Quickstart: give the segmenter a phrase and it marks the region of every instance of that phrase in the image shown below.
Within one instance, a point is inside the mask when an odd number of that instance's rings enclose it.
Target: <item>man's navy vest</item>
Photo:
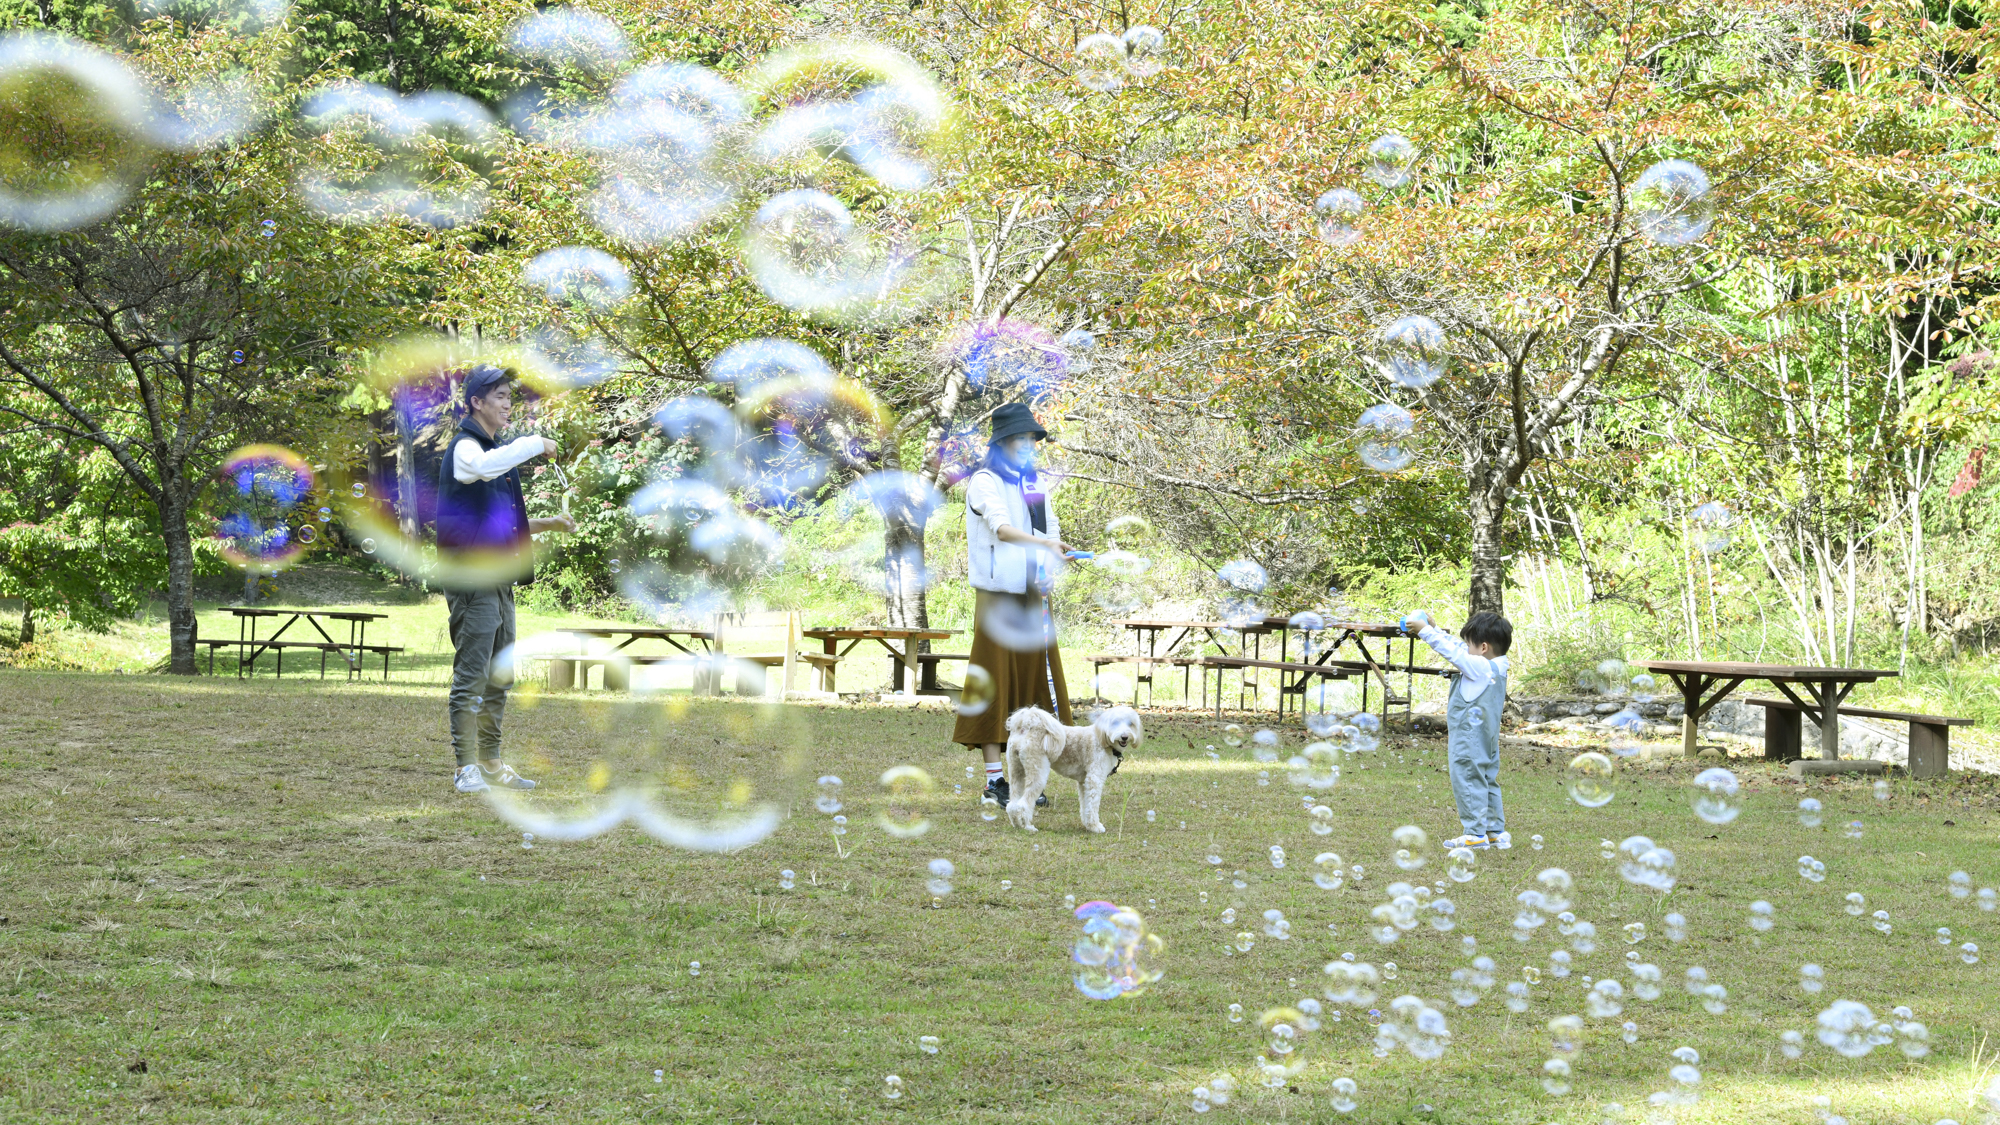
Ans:
[[[461,423],[440,463],[436,528],[439,553],[448,558],[454,555],[478,560],[482,569],[511,556],[519,560],[519,580],[526,580],[532,573],[532,543],[518,466],[491,480],[458,481],[454,471],[457,444],[468,437],[489,452],[497,445],[469,415]]]

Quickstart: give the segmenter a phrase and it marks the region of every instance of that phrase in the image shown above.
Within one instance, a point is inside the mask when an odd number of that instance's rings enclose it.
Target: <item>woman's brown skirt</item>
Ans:
[[[995,691],[993,703],[978,715],[959,715],[952,741],[972,747],[1007,741],[1006,719],[1022,707],[1035,706],[1055,712],[1066,725],[1073,721],[1052,621],[1043,596],[977,590],[974,629],[969,663],[985,670],[991,677]],[[1000,642],[1003,637],[1019,646],[1023,641],[1024,627],[1048,642],[1045,648],[1019,651]]]

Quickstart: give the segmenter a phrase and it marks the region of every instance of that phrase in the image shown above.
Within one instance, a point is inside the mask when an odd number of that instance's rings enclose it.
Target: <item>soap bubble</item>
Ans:
[[[888,1100],[896,1100],[902,1098],[904,1091],[904,1084],[902,1079],[898,1076],[892,1074],[885,1077],[883,1095]]]
[[[1530,837],[1532,850],[1543,850],[1544,846],[1544,838],[1539,834],[1535,834]]]
[[[1262,1033],[1262,1046],[1257,1061],[1267,1086],[1284,1086],[1288,1079],[1304,1071],[1307,1064],[1307,1034],[1303,1027],[1307,1018],[1295,1008],[1273,1008],[1262,1013],[1259,1018],[1259,1026]]]
[[[1454,882],[1463,883],[1473,880],[1477,874],[1475,854],[1470,848],[1454,848],[1447,854],[1448,866],[1447,876]]]
[[[886,292],[894,292],[909,262],[901,249],[860,229],[845,203],[820,189],[797,188],[772,197],[757,210],[745,227],[744,254],[754,280],[771,301],[799,312],[827,319],[845,320],[870,311]]]
[[[1427,856],[1428,836],[1422,829],[1414,825],[1405,825],[1392,831],[1392,841],[1396,846],[1393,860],[1398,868],[1408,871],[1414,871],[1424,866]]]
[[[1800,990],[1809,995],[1817,994],[1824,989],[1824,970],[1818,964],[1808,963],[1800,966],[1799,973],[1800,978],[1799,983]]]
[[[1237,559],[1225,564],[1217,570],[1217,578],[1225,587],[1248,594],[1262,593],[1268,585],[1268,575],[1263,566],[1249,559]]]
[[[1774,908],[1769,901],[1759,900],[1749,904],[1750,918],[1749,923],[1752,929],[1758,932],[1767,932],[1773,928],[1774,922]]]
[[[654,692],[610,644],[551,633],[526,637],[496,656],[492,676],[502,683],[521,683],[535,662],[578,655],[618,669],[634,689],[622,700],[593,698],[581,703],[582,735],[532,751],[528,764],[541,784],[529,792],[494,787],[484,794],[488,804],[508,825],[547,840],[564,841],[595,837],[626,821],[655,838],[685,850],[731,853],[762,840],[776,830],[810,782],[811,732],[798,714],[778,703],[752,701],[710,702]],[[718,669],[718,675],[734,673],[741,684],[764,674],[760,665]]]
[[[1356,425],[1357,453],[1364,464],[1378,472],[1393,473],[1401,471],[1414,462],[1416,454],[1408,440],[1414,428],[1414,419],[1406,409],[1389,403],[1379,403],[1362,411]]]
[[[223,500],[215,534],[220,552],[227,561],[253,575],[278,573],[298,560],[306,546],[292,530],[293,514],[311,494],[316,480],[311,466],[295,452],[277,445],[260,444],[240,447],[225,458],[220,469]]]
[[[1970,875],[1962,870],[1952,872],[1948,878],[1948,890],[1952,897],[1960,899],[1969,898],[1972,892]]]
[[[1133,910],[1100,900],[1081,904],[1073,914],[1083,924],[1081,937],[1073,944],[1072,959],[1078,967],[1074,973],[1074,983],[1078,990],[1091,999],[1106,1000],[1126,995],[1138,995],[1164,975],[1159,963],[1164,953],[1164,941],[1148,929],[1142,916]]]
[[[1803,1034],[1795,1030],[1787,1030],[1780,1035],[1782,1054],[1789,1059],[1797,1059],[1802,1056],[1804,1039]]]
[[[1327,789],[1337,785],[1340,775],[1338,752],[1330,742],[1321,741],[1310,744],[1286,762],[1291,783],[1315,789]]]
[[[1696,792],[1692,805],[1697,816],[1707,823],[1717,825],[1727,824],[1737,818],[1741,810],[1735,799],[1739,789],[1739,783],[1735,775],[1726,768],[1715,767],[1699,772],[1693,782]]]
[[[1323,836],[1329,834],[1333,831],[1334,814],[1330,807],[1325,805],[1316,805],[1309,812],[1309,827],[1314,834]]]
[[[1843,828],[1843,834],[1846,838],[1857,839],[1862,837],[1864,833],[1864,826],[1862,821],[1854,820],[1847,823]]]
[[[989,709],[997,697],[997,687],[991,674],[979,664],[968,664],[964,676],[959,698],[953,706],[960,715],[972,716],[982,714]]]
[[[1001,810],[999,803],[994,797],[982,797],[979,811],[981,819],[989,823],[997,820]]]
[[[1872,914],[1874,928],[1884,934],[1891,933],[1892,927],[1888,911],[1879,909]]]
[[[1976,964],[1979,960],[1979,947],[1974,943],[1968,942],[1960,945],[1961,960],[1967,964]]]
[[[1327,1002],[1350,1007],[1363,1007],[1374,1002],[1377,996],[1376,989],[1381,979],[1380,971],[1373,964],[1342,959],[1328,962],[1324,967],[1324,973],[1327,978],[1323,993]]]
[[[1335,1080],[1332,1085],[1333,1093],[1331,1106],[1337,1113],[1352,1113],[1359,1105],[1353,1098],[1359,1087],[1352,1078],[1342,1077]]]
[[[1806,827],[1818,827],[1821,823],[1822,803],[1817,799],[1808,797],[1800,801],[1798,805],[1798,815],[1801,824]]]
[[[1826,876],[1826,865],[1812,856],[1806,855],[1798,858],[1798,870],[1801,878],[1814,883],[1823,882]]]
[[[841,811],[843,807],[841,799],[842,780],[836,776],[824,775],[817,779],[818,794],[815,800],[815,806],[821,813],[830,815]]]
[[[1337,188],[1325,192],[1316,200],[1313,207],[1315,227],[1321,240],[1333,246],[1344,247],[1354,244],[1361,236],[1358,226],[1364,206],[1360,196],[1349,189]]]
[[[931,822],[922,810],[936,790],[935,782],[925,770],[912,765],[901,765],[889,768],[881,775],[880,783],[887,795],[887,802],[875,818],[879,826],[890,835],[901,838],[915,838],[929,832]]]
[[[1981,888],[1976,894],[1977,905],[1983,911],[1993,912],[1996,907],[1996,901],[2000,901],[2000,896],[1996,896],[1994,888]]]
[[[508,46],[516,54],[530,60],[552,66],[570,65],[588,69],[603,68],[627,60],[630,52],[622,31],[607,17],[573,7],[556,7],[540,11],[514,25],[509,33]]]
[[[542,291],[551,301],[583,304],[596,311],[607,311],[628,297],[632,288],[629,274],[623,263],[609,253],[593,247],[563,246],[542,253],[522,266],[522,280],[525,285]]]
[[[1572,758],[1567,768],[1567,789],[1572,800],[1586,808],[1603,807],[1615,798],[1615,766],[1612,760],[1602,753],[1584,752]]]
[[[1384,188],[1394,189],[1405,186],[1413,179],[1417,150],[1411,142],[1398,134],[1387,134],[1375,140],[1368,147],[1370,162],[1367,171],[1367,177]]]
[[[1113,93],[1124,85],[1127,45],[1121,37],[1105,33],[1096,33],[1083,38],[1074,50],[1077,67],[1073,75],[1078,83],[1094,93]]]
[[[1655,243],[1668,246],[1688,245],[1701,239],[1713,221],[1714,205],[1708,177],[1702,169],[1687,161],[1675,159],[1657,163],[1646,169],[1632,186],[1629,203],[1635,224],[1644,236]]]
[[[344,81],[320,89],[301,108],[300,118],[314,138],[310,148],[313,158],[299,176],[298,186],[308,205],[327,218],[342,223],[371,223],[400,216],[445,229],[480,217],[487,205],[486,175],[491,171],[498,130],[491,114],[482,105],[460,94],[434,90],[405,96],[372,84]]]
[[[1165,36],[1157,29],[1147,25],[1138,25],[1127,29],[1123,36],[1126,52],[1124,67],[1131,76],[1142,79],[1157,75],[1164,67]]]
[[[1377,365],[1383,374],[1398,384],[1413,389],[1422,389],[1437,381],[1444,373],[1448,358],[1445,333],[1435,321],[1423,315],[1409,315],[1394,322],[1381,333]]]
[[[1314,860],[1314,883],[1322,889],[1335,890],[1342,886],[1345,878],[1343,860],[1337,853],[1325,852],[1316,856]]]
[[[1703,553],[1713,555],[1727,548],[1733,540],[1732,529],[1736,521],[1733,512],[1726,505],[1712,501],[1703,504],[1694,509],[1692,516],[1697,526],[1698,544]]]
[[[1849,916],[1860,917],[1865,913],[1865,897],[1859,892],[1850,892],[1845,897],[1845,911]]]
[[[780,871],[780,887],[787,890],[794,889],[795,883],[795,873],[788,869]]]
[[[63,36],[29,31],[0,35],[0,119],[8,126],[0,132],[0,223],[32,231],[62,231],[89,225],[117,211],[144,170],[146,153],[140,139],[149,114],[146,91],[125,64],[108,53]]]
[[[1839,1000],[1817,1016],[1818,1037],[1821,1042],[1845,1057],[1852,1058],[1864,1057],[1880,1044],[1874,1041],[1873,1032],[1877,1022],[1871,1010],[1865,1005],[1855,1001]]]

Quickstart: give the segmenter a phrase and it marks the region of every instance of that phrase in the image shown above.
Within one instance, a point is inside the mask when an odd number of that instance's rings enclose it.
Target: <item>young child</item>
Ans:
[[[1451,637],[1419,612],[1403,619],[1404,632],[1414,634],[1455,667],[1447,707],[1448,761],[1450,778],[1464,834],[1446,842],[1445,848],[1511,848],[1511,835],[1506,831],[1498,773],[1501,713],[1505,702],[1512,625],[1500,614],[1482,611],[1473,615],[1462,627],[1458,638]]]

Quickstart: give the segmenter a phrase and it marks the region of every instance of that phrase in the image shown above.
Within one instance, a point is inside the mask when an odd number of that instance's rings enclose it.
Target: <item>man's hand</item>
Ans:
[[[559,516],[548,518],[534,518],[529,521],[531,535],[552,531],[572,533],[577,529],[574,520],[566,516]]]
[[[541,440],[543,444],[543,455],[553,456],[558,453],[560,448],[557,442],[550,438],[543,436]],[[572,526],[569,530],[573,530]]]

